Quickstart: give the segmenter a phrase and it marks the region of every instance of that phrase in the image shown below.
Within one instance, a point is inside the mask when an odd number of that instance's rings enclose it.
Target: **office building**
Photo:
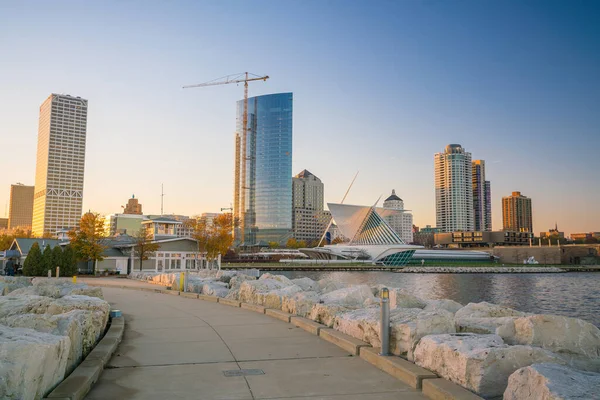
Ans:
[[[0,218],[0,230],[3,230],[8,229],[9,223],[9,219],[7,218]]]
[[[128,214],[141,215],[143,214],[142,210],[142,206],[139,202],[139,199],[136,199],[134,195],[131,195],[133,196],[129,199],[127,204],[123,207],[124,209],[124,214]]]
[[[532,204],[531,199],[523,195],[519,192],[512,192],[512,196],[502,197],[503,225],[503,231],[528,232],[533,232],[532,217]]]
[[[141,228],[144,217],[143,215],[133,214],[113,214],[105,216],[104,228],[106,236],[114,236],[118,234],[126,234],[132,236],[136,236]]]
[[[411,213],[404,211],[404,203],[402,199],[396,195],[395,190],[392,190],[392,194],[383,202],[383,210],[379,213],[383,214],[384,218],[389,225],[401,238],[407,244],[413,243],[413,216]]]
[[[491,206],[491,182],[486,180],[486,175],[485,160],[476,160],[472,162],[472,179],[473,201],[474,230],[478,231],[492,231]]]
[[[436,206],[436,224],[443,232],[464,231],[474,231],[472,176],[472,168],[471,153],[467,152],[458,144],[451,144],[446,146],[445,151],[434,155]]]
[[[475,247],[510,246],[518,245],[525,246],[530,245],[533,238],[533,233],[527,232],[491,231],[480,231],[468,232],[461,231],[449,233],[435,233],[435,244],[440,246],[452,248]]]
[[[79,97],[74,97],[69,95],[51,94],[40,107],[34,199],[32,225],[33,235],[54,234],[59,230],[78,227],[82,214],[82,210],[88,101]]]
[[[292,226],[294,238],[298,240],[311,241],[319,240],[322,236],[330,219],[329,214],[324,212],[324,186],[321,180],[307,170],[304,170],[292,178],[293,217],[292,222]]]
[[[237,101],[237,126],[235,138],[234,211],[234,218],[238,219],[239,227],[235,233],[235,244],[249,246],[267,244],[271,242],[285,243],[292,236],[292,129],[293,97],[292,93],[281,93],[248,98],[247,131],[243,130],[244,101]]]
[[[18,183],[11,186],[9,208],[8,229],[21,229],[25,231],[30,231],[32,227],[33,206],[34,192],[34,186],[28,186]]]

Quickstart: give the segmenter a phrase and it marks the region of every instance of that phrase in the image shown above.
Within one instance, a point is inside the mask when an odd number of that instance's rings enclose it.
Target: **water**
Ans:
[[[351,284],[383,284],[389,287],[404,288],[416,296],[433,299],[451,299],[462,304],[484,301],[505,306],[526,312],[552,314],[578,318],[588,321],[600,327],[600,273],[519,274],[421,274],[385,272],[340,272],[280,271],[271,273],[284,275],[290,278],[308,277],[317,280],[325,278]]]

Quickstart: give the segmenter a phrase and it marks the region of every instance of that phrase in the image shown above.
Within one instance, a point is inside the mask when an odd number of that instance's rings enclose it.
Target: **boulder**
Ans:
[[[558,358],[549,351],[539,348],[527,346],[507,346],[499,335],[481,335],[465,333],[426,336],[421,339],[414,352],[414,360],[416,364],[460,385],[474,392],[483,397],[495,397],[503,394],[507,386],[509,376],[518,369],[535,363],[552,362],[561,362]]]
[[[302,292],[302,290],[299,286],[295,285],[291,285],[283,288],[271,291],[264,293],[256,293],[256,304],[262,305],[267,308],[278,309],[282,309],[282,302],[284,298],[288,298],[298,293]]]
[[[466,306],[456,311],[455,318],[487,318],[510,317],[521,317],[529,314],[506,307],[485,302],[478,303],[470,303]]]
[[[224,282],[216,281],[206,282],[202,287],[202,294],[212,296],[220,297],[224,298],[229,293],[228,284]]]
[[[514,344],[511,338],[514,334],[514,322],[517,317],[480,318],[455,318],[456,332],[462,332],[484,334],[497,334],[507,341],[507,343]]]
[[[229,284],[230,289],[238,290],[243,282],[246,281],[254,281],[257,279],[253,277],[244,274],[241,274],[234,276],[230,279]]]
[[[504,393],[503,400],[535,400],[539,399],[552,400],[574,400],[600,398],[600,374],[580,371],[567,367],[555,364],[544,363],[542,364],[535,364],[521,368],[514,372],[509,378],[507,387]]]
[[[447,299],[440,299],[438,300],[425,300],[426,304],[425,311],[431,311],[439,309],[443,309],[455,314],[459,309],[463,308],[463,305],[455,301]]]
[[[9,295],[9,296],[0,297],[0,318],[20,314],[29,314],[27,313],[41,314],[46,313],[48,308],[54,299],[46,297],[34,295],[13,296]]]
[[[70,347],[67,364],[67,374],[71,372],[92,349],[95,343],[95,333],[92,321],[92,316],[89,312],[81,310],[74,310],[66,313],[57,315],[43,314],[28,314],[14,315],[0,320],[0,324],[12,327],[27,328],[33,329],[37,331],[60,336],[68,336],[70,340]]]
[[[390,309],[401,308],[416,308],[423,309],[428,305],[425,301],[409,293],[404,289],[394,288],[389,289],[389,297]]]
[[[310,315],[311,311],[315,304],[319,302],[319,294],[314,291],[302,291],[294,294],[290,296],[282,297],[282,305],[281,309],[285,312],[303,317],[307,317]]]
[[[102,289],[97,287],[92,289],[85,284],[75,284],[62,280],[51,279],[39,280],[37,277],[33,286],[23,287],[12,292],[12,296],[35,295],[55,298],[59,298],[64,296],[73,294],[84,295],[92,297],[96,297],[103,299]]]
[[[320,288],[319,287],[318,283],[311,279],[306,277],[303,278],[295,279],[290,280],[295,285],[299,286],[304,291],[316,291]]]
[[[372,304],[376,303],[376,300],[372,293],[371,288],[367,285],[358,285],[332,291],[321,296],[321,301],[325,304],[334,304],[349,308],[362,308],[368,299]]]
[[[349,308],[336,304],[328,304],[316,303],[312,308],[309,313],[308,318],[314,321],[325,325],[329,327],[332,327],[337,316],[342,313],[350,310]]]
[[[209,282],[213,282],[215,281],[211,278],[201,278],[193,276],[189,276],[187,280],[187,286],[186,288],[187,292],[198,293],[202,293],[203,286],[207,283]]]
[[[530,345],[544,348],[556,353],[563,353],[579,355],[592,359],[596,359],[600,358],[600,329],[590,323],[579,319],[552,315],[532,315],[519,318],[514,321],[515,329],[514,341],[519,344]]]
[[[0,399],[19,399],[26,400],[41,399],[64,378],[69,354],[70,341],[68,336],[58,336],[25,328],[13,328],[0,325],[0,382]]]
[[[273,279],[261,279],[253,281],[245,281],[240,285],[239,292],[239,300],[246,303],[255,304],[262,304],[262,296],[265,294],[275,290],[281,289],[290,285],[281,282],[281,281]]]
[[[83,296],[79,295],[72,295],[56,299],[48,306],[47,313],[55,315],[66,313],[73,310],[85,310],[91,315],[94,343],[99,340],[105,329],[107,324],[110,310],[110,306],[108,302],[94,297]]]
[[[286,286],[292,285],[293,284],[290,279],[285,276],[281,275],[275,275],[268,273],[263,273],[259,278],[259,280],[263,280],[270,279],[278,281],[282,283]]]
[[[323,293],[323,294],[348,287],[349,285],[341,282],[328,279],[325,278],[318,281],[317,283],[319,287],[319,292]]]
[[[0,296],[7,295],[13,291],[21,288],[31,286],[31,278],[25,277],[0,276]]]

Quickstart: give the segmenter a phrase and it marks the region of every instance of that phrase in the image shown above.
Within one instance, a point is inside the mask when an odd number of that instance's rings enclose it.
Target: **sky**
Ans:
[[[568,233],[600,230],[600,179],[597,160],[600,147],[600,3],[595,1],[431,1],[316,1],[51,1],[0,1],[0,205],[7,208],[11,183],[34,184],[39,105],[52,93],[69,94],[89,99],[84,200],[84,208],[104,214],[118,213],[132,194],[139,198],[145,214],[159,214],[163,183],[165,213],[190,215],[218,211],[232,204],[235,115],[235,102],[243,97],[243,86],[229,85],[185,90],[181,87],[244,71],[271,77],[268,81],[250,83],[250,95],[294,92],[293,173],[308,169],[325,183],[325,202],[340,202],[356,171],[361,171],[345,203],[370,204],[396,190],[418,226],[435,225],[434,155],[450,143],[459,143],[477,159],[485,160],[492,191],[493,230],[502,229],[501,198],[516,190],[533,199],[534,232],[557,227]]]

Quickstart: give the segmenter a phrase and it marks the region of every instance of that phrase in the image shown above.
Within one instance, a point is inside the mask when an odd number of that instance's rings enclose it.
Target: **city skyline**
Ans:
[[[501,196],[518,190],[535,201],[534,230],[558,223],[566,233],[597,231],[600,221],[594,201],[600,194],[594,169],[586,168],[600,142],[597,131],[600,121],[592,107],[599,102],[600,82],[596,73],[600,65],[597,49],[599,28],[593,24],[597,6],[583,7],[509,2],[483,5],[472,2],[455,5],[417,3],[369,7],[363,2],[342,7],[340,2],[317,5],[269,3],[268,11],[258,13],[251,6],[238,2],[233,13],[217,3],[192,4],[183,2],[169,8],[159,5],[116,4],[117,13],[95,4],[25,6],[20,4],[0,5],[0,42],[7,51],[2,66],[0,104],[3,110],[0,133],[11,150],[0,159],[4,173],[0,179],[0,201],[8,202],[10,184],[34,185],[38,105],[50,93],[69,93],[87,98],[94,105],[89,118],[84,207],[105,214],[120,212],[121,199],[133,192],[141,198],[148,212],[157,213],[160,208],[160,183],[165,183],[165,213],[191,214],[218,210],[231,204],[234,103],[242,96],[242,87],[181,91],[181,85],[245,70],[271,75],[269,82],[250,88],[250,96],[289,91],[295,94],[293,171],[308,169],[327,183],[325,202],[339,202],[356,170],[361,171],[346,203],[366,204],[393,188],[412,207],[416,226],[435,225],[435,200],[431,156],[447,143],[460,143],[486,162],[486,179],[493,181],[493,227],[502,227]],[[254,39],[269,46],[233,46],[239,36],[252,29]],[[171,163],[159,158],[166,149],[177,150]],[[257,25],[246,18],[247,12],[266,23]],[[123,171],[143,167],[143,172],[124,176]],[[198,15],[210,15],[205,24],[196,24]],[[58,42],[69,51],[58,51],[48,44]],[[67,34],[75,27],[83,34],[77,38]],[[284,22],[294,16],[298,22],[291,27]],[[348,23],[356,27],[352,33],[343,29]],[[38,58],[44,57],[44,68],[40,68]],[[160,156],[149,163],[149,154]],[[210,55],[211,63],[202,62]]]

